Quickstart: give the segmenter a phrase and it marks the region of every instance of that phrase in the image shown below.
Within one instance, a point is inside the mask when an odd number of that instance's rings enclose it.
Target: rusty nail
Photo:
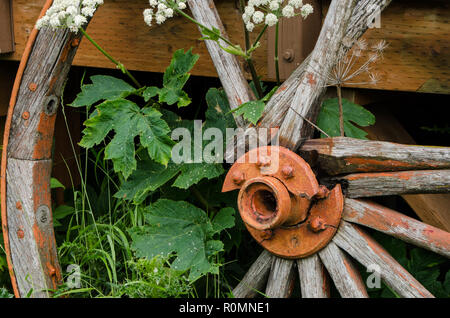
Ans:
[[[73,47],[77,47],[79,45],[80,41],[80,39],[76,38],[72,40],[71,45]]]
[[[27,111],[25,111],[22,115],[22,117],[24,120],[28,120],[30,116],[30,113]]]
[[[274,233],[273,234],[273,230],[269,230],[271,229],[262,231],[261,236],[262,239],[267,240],[268,240],[272,238]]]
[[[288,179],[293,177],[294,175],[294,170],[292,166],[284,166],[282,169],[282,173],[285,178]]]
[[[23,239],[24,237],[24,231],[21,229],[20,228],[17,232],[17,235],[19,239]]]
[[[260,156],[258,159],[257,163],[255,164],[259,167],[264,166],[269,166],[271,163],[271,161],[269,157],[265,156]]]
[[[22,205],[20,201],[17,201],[16,203],[16,207],[19,211],[20,210],[22,209]]]
[[[323,199],[329,196],[330,192],[326,186],[322,185],[320,185],[319,188],[319,190],[317,194],[316,193],[316,198],[321,199]]]
[[[37,84],[35,83],[30,83],[28,87],[29,87],[30,90],[34,92],[34,90],[35,92],[37,88]]]
[[[56,270],[55,267],[50,264],[48,264],[49,273],[52,277],[53,276],[56,274]]]
[[[309,228],[315,233],[317,233],[324,230],[325,228],[325,222],[322,217],[318,216],[316,216],[311,220],[309,224]]]
[[[232,178],[233,182],[238,185],[242,184],[245,180],[245,176],[243,172],[239,171],[237,171],[233,173]]]

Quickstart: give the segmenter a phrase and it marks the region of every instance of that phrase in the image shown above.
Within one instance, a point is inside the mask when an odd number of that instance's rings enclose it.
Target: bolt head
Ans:
[[[271,229],[262,231],[261,235],[260,235],[262,239],[267,240],[272,238],[274,233],[273,234],[273,230],[269,230]]]
[[[318,216],[317,217],[313,217],[310,222],[309,225],[310,230],[311,230],[315,233],[321,232],[321,231],[325,230],[325,221],[322,217]]]
[[[258,159],[257,163],[255,164],[259,167],[263,167],[268,166],[271,164],[271,159],[269,157],[265,156],[260,156]]]
[[[237,171],[233,173],[232,178],[233,182],[238,185],[242,184],[245,180],[245,176],[243,172],[239,171]]]
[[[294,175],[294,170],[292,166],[284,166],[282,169],[282,173],[285,178],[288,179],[293,177]]]

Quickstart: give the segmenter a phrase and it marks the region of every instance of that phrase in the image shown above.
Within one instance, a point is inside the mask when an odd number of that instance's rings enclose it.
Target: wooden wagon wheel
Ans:
[[[15,295],[20,298],[33,290],[32,297],[46,297],[50,295],[46,290],[55,288],[61,280],[61,271],[58,263],[52,222],[50,192],[51,152],[56,114],[62,87],[82,36],[65,31],[33,30],[20,65],[9,107],[5,130],[1,169],[2,175],[1,186],[2,226],[10,273]],[[339,230],[330,243],[317,254],[297,261],[302,279],[302,291],[305,296],[316,297],[326,296],[322,262],[324,263],[334,280],[343,286],[339,288],[344,296],[365,296],[361,282],[339,247],[344,249],[364,264],[371,262],[379,264],[400,275],[385,274],[384,278],[388,284],[395,285],[400,295],[408,296],[432,296],[367,236],[349,222],[358,223],[391,233],[424,247],[434,246],[433,250],[448,256],[448,234],[367,202],[346,199],[344,217]],[[371,7],[383,10],[390,2],[385,0],[333,0],[328,11],[317,45],[307,63],[303,63],[283,85],[270,101],[258,127],[280,127],[283,146],[293,149],[297,148],[301,140],[311,134],[311,127],[304,124],[303,117],[314,121],[323,91],[321,72],[327,72],[334,64],[338,52],[348,50],[367,28],[367,20],[374,12],[366,9]],[[269,275],[266,294],[272,297],[288,296],[293,274],[293,261],[275,257],[265,251],[253,265],[243,280],[234,291],[235,297],[247,297],[262,286]],[[208,48],[233,109],[254,98],[235,57],[225,53],[214,43],[208,43]],[[188,0],[193,15],[204,24],[224,30],[212,0]],[[401,226],[407,223],[422,231],[422,235],[404,230],[391,229],[382,224],[396,219]],[[438,174],[448,179],[448,170],[439,170]],[[347,178],[349,194],[354,179]],[[373,223],[371,216],[375,213],[382,216]],[[246,127],[242,119],[236,118],[239,127]],[[47,0],[41,16],[53,1]],[[313,145],[314,151],[320,153],[319,148]],[[449,191],[447,186],[438,191]],[[424,178],[424,184],[433,186]],[[412,173],[420,179],[418,171]]]

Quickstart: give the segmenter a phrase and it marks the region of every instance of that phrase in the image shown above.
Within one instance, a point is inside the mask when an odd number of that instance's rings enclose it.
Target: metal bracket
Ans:
[[[275,146],[269,146],[252,149],[242,157],[232,166],[225,179],[222,191],[225,192],[239,189],[238,206],[242,220],[251,234],[265,249],[278,256],[286,258],[295,259],[306,257],[316,252],[327,245],[334,235],[339,225],[343,209],[344,201],[340,185],[336,185],[331,191],[325,187],[319,185],[315,176],[308,163],[295,153],[286,148]]]

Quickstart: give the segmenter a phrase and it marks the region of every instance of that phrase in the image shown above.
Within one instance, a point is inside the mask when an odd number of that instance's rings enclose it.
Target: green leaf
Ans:
[[[92,84],[82,85],[82,90],[70,106],[74,107],[89,106],[94,104],[99,101],[104,100],[114,100],[120,98],[124,98],[137,91],[136,89],[124,81],[111,76],[101,75],[96,75],[91,77]]]
[[[375,116],[367,110],[361,106],[353,103],[343,98],[344,133],[348,137],[366,139],[367,133],[355,126],[354,124],[364,127],[372,125],[375,123]],[[321,108],[317,122],[317,125],[329,135],[332,137],[340,136],[339,121],[339,106],[337,98],[333,98],[324,101]],[[324,133],[321,137],[325,137]]]
[[[134,228],[129,231],[133,242],[132,247],[136,252],[137,257],[144,257],[151,259],[158,255],[165,257],[175,253],[176,257],[171,266],[175,270],[185,271],[189,270],[189,280],[194,281],[203,275],[209,272],[215,271],[215,266],[211,261],[210,257],[223,249],[223,244],[219,241],[211,241],[211,233],[213,233],[213,227],[204,211],[186,202],[161,199],[147,208],[145,212],[145,219],[148,225],[143,227]]]
[[[51,178],[51,189],[61,188],[65,189],[65,187],[60,181],[55,178]]]
[[[180,49],[174,53],[171,63],[164,73],[163,80],[163,88],[159,89],[151,88],[147,89],[143,96],[146,98],[152,98],[148,96],[159,94],[159,103],[166,103],[170,105],[177,103],[178,107],[183,107],[188,105],[192,102],[187,93],[183,91],[183,88],[190,76],[189,71],[193,68],[199,57],[199,55],[193,54],[191,49],[184,53],[184,50]]]
[[[82,147],[89,148],[103,141],[109,132],[113,130],[116,133],[105,149],[105,159],[112,159],[115,171],[123,173],[125,178],[129,177],[132,171],[136,169],[135,148],[134,138],[139,135],[142,146],[147,149],[150,158],[166,166],[170,158],[173,142],[168,136],[170,130],[166,122],[161,118],[162,114],[154,108],[148,107],[141,109],[133,102],[123,99],[118,99],[113,101],[107,101],[97,106],[97,112],[84,122],[86,127],[83,131],[84,135],[80,143]]]
[[[218,28],[214,27],[213,26],[211,30],[209,28],[201,27],[201,33],[205,36],[201,39],[206,40],[218,41],[221,34],[220,30]]]
[[[232,228],[235,224],[235,211],[233,208],[227,207],[229,208],[224,208],[219,211],[212,221],[213,233],[219,233],[225,229],[230,228]]]
[[[74,207],[63,205],[59,205],[53,212],[53,218],[57,220],[65,218],[67,216],[75,213],[75,211]]]
[[[245,119],[249,121],[253,124],[256,125],[259,120],[264,112],[265,104],[262,100],[257,100],[259,101],[250,101],[241,105],[237,108],[232,111],[238,115],[242,115]]]
[[[224,170],[221,164],[195,163],[185,163],[180,166],[181,173],[178,177],[173,184],[173,186],[183,189],[186,189],[206,178],[211,179],[215,178],[223,174]]]
[[[208,107],[206,113],[206,121],[205,126],[206,128],[211,127],[219,128],[225,136],[226,133],[226,128],[235,128],[236,126],[234,118],[230,113],[230,108],[228,99],[225,92],[216,88],[210,88],[206,95],[206,100]]]
[[[119,191],[113,197],[129,200],[133,200],[134,205],[142,203],[151,192],[155,191],[162,186],[179,173],[180,167],[170,162],[167,167],[157,163],[152,160],[143,160],[138,162],[137,168],[129,178],[121,186]]]

